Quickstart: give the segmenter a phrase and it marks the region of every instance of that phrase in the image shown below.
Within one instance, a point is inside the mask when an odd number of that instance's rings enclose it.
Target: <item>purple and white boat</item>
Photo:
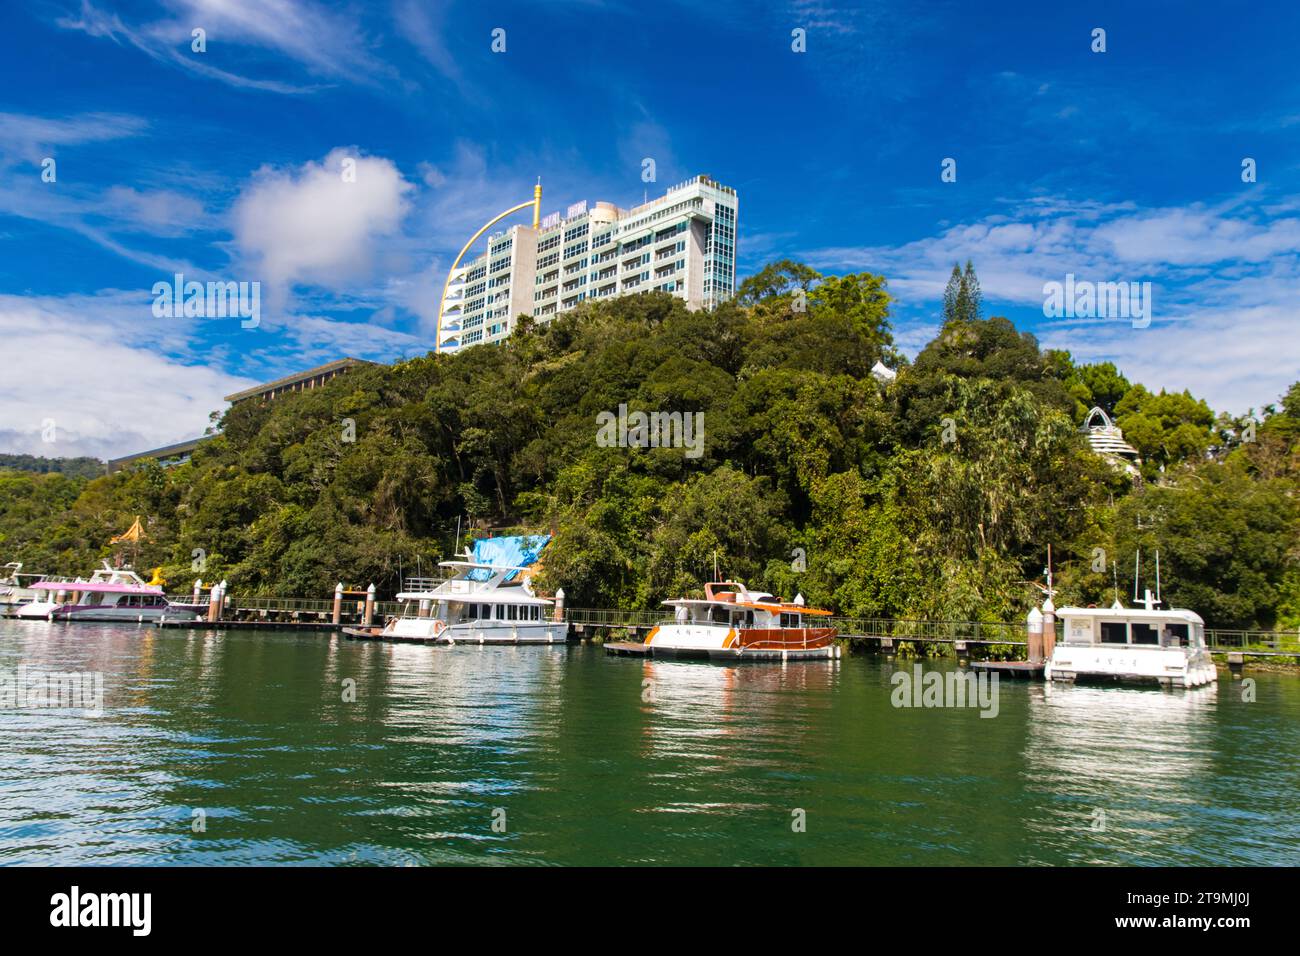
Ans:
[[[44,597],[22,607],[16,615],[22,619],[96,621],[155,622],[165,617],[183,620],[200,617],[194,606],[171,604],[160,586],[144,582],[132,569],[111,569],[105,561],[105,567],[94,572],[88,581],[41,581],[31,587]]]

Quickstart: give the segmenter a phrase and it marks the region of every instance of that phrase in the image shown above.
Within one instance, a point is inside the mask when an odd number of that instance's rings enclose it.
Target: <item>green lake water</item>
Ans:
[[[983,719],[976,708],[898,708],[890,704],[895,663],[873,655],[846,656],[839,661],[731,666],[607,657],[600,647],[433,647],[353,642],[332,635],[0,621],[0,670],[102,673],[104,713],[13,706],[0,711],[0,864],[866,864],[1300,864],[1300,676],[1252,672],[1254,702],[1222,671],[1217,687],[1189,692],[1000,682],[997,717]],[[193,832],[194,810],[202,810],[205,832]]]

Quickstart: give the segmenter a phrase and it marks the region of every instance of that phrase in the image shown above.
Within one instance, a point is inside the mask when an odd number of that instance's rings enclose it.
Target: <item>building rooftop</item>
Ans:
[[[225,397],[226,401],[234,403],[290,388],[295,385],[315,379],[334,375],[358,366],[376,364],[371,362],[351,357],[346,357],[338,360],[234,393]]]
[[[136,461],[151,458],[165,461],[171,459],[186,460],[201,441],[209,436],[200,436],[195,438],[150,450],[108,460],[107,465],[107,472],[112,473],[126,467]]]

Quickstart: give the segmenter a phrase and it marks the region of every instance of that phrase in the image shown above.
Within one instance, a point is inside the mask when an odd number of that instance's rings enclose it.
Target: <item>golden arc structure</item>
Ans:
[[[510,208],[495,217],[481,227],[466,243],[453,262],[449,270],[440,299],[435,342],[435,353],[442,351],[441,333],[447,293],[453,276],[463,257],[480,237],[494,225],[507,217],[528,207],[533,206],[533,216],[532,229],[538,230],[540,222],[540,206],[542,194],[542,187],[539,180],[535,186],[533,198]]]

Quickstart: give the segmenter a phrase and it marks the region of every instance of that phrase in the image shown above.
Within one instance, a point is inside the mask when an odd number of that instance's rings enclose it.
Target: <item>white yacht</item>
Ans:
[[[1125,608],[1118,600],[1109,608],[1063,607],[1056,612],[1064,625],[1063,641],[1055,646],[1043,672],[1047,681],[1105,681],[1159,684],[1163,686],[1191,688],[1216,682],[1217,671],[1205,644],[1204,621],[1191,610],[1173,608],[1162,611],[1155,606],[1161,602],[1146,589],[1142,607]]]
[[[489,538],[477,541],[463,559],[439,563],[454,573],[433,588],[398,593],[404,612],[377,629],[344,629],[352,636],[449,644],[462,643],[490,644],[561,643],[567,641],[567,623],[553,620],[553,602],[534,594],[529,579],[540,553],[550,539],[549,535]]]
[[[31,586],[35,583],[46,578],[42,575],[22,572],[23,562],[10,562],[3,567],[4,574],[0,579],[0,609],[11,609],[31,602],[44,595]]]

